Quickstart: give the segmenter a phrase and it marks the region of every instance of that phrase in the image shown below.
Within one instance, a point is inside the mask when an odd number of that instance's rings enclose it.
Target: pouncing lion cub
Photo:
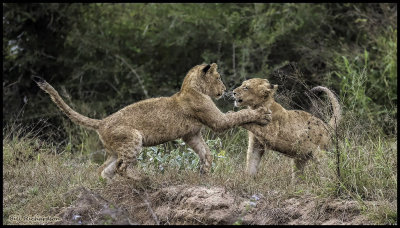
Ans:
[[[262,107],[269,109],[272,113],[272,119],[270,123],[264,126],[253,124],[245,124],[241,126],[248,130],[249,138],[246,166],[246,173],[253,177],[257,172],[260,161],[266,149],[279,152],[289,157],[293,158],[294,162],[292,176],[292,181],[297,181],[302,174],[307,161],[311,159],[318,161],[319,153],[321,149],[326,150],[330,141],[330,135],[339,122],[341,115],[339,102],[330,90],[321,86],[315,87],[310,91],[322,91],[327,94],[333,107],[333,115],[328,124],[325,123],[320,119],[307,112],[299,110],[287,110],[274,100],[274,95],[279,85],[272,86],[267,79],[254,78],[249,80],[244,81],[241,86],[233,90],[233,95],[235,99],[235,106],[247,106],[252,110]]]
[[[217,70],[217,64],[214,63],[210,65],[204,64],[195,66],[187,73],[180,91],[170,97],[162,97],[143,100],[130,105],[103,119],[91,119],[76,112],[69,107],[50,84],[38,77],[33,78],[41,89],[48,93],[57,106],[73,121],[78,124],[96,131],[107,151],[108,158],[99,169],[102,177],[110,181],[116,173],[129,178],[136,179],[138,174],[135,170],[136,157],[144,146],[152,146],[176,139],[181,138],[199,155],[201,163],[200,168],[201,173],[211,171],[212,157],[209,149],[201,135],[201,130],[204,124],[215,131],[222,131],[241,124],[253,122],[265,125],[269,121],[266,109],[262,108],[255,110],[242,110],[234,113],[224,114],[216,107],[211,98],[220,98],[226,89]]]

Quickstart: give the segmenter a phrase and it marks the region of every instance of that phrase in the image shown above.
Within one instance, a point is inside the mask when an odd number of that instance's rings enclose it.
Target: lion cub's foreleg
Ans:
[[[258,168],[262,157],[265,151],[265,147],[256,138],[253,133],[249,132],[248,131],[249,136],[248,147],[247,155],[246,170],[247,174],[253,177],[257,174]]]
[[[200,161],[200,172],[203,173],[209,173],[211,169],[212,162],[212,158],[210,150],[208,146],[203,139],[201,135],[200,130],[198,133],[192,136],[184,137],[183,140],[199,155]]]

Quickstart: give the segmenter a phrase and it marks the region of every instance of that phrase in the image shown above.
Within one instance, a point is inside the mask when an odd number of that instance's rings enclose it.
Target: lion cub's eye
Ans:
[[[248,87],[246,86],[242,89],[247,90],[248,90]]]

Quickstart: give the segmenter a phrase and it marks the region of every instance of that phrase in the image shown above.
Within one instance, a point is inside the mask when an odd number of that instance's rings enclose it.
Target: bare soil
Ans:
[[[331,225],[344,224],[359,225],[372,224],[365,216],[360,214],[360,206],[356,201],[335,199],[323,199],[308,195],[304,195],[296,197],[283,197],[276,192],[271,192],[266,195],[256,194],[249,196],[241,196],[233,194],[223,187],[217,186],[172,185],[154,189],[147,182],[132,182],[117,178],[113,183],[100,190],[89,190],[82,187],[70,192],[78,197],[69,207],[63,208],[57,215],[63,219],[55,224],[156,224],[164,225],[172,224],[250,224],[263,225],[286,224],[314,224]]]

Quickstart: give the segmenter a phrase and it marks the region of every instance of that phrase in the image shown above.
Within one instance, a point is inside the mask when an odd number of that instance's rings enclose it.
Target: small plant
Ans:
[[[145,169],[151,168],[152,169],[163,173],[166,167],[171,167],[176,168],[179,170],[198,170],[200,166],[199,156],[192,149],[186,145],[184,141],[179,138],[172,143],[168,143],[161,145],[150,147],[144,148],[138,156],[139,166]],[[218,164],[226,158],[226,150],[221,149],[222,145],[221,139],[217,137],[216,139],[210,139],[206,141],[206,142],[210,149],[213,159],[212,170],[218,169]],[[171,147],[170,144],[174,144]]]

